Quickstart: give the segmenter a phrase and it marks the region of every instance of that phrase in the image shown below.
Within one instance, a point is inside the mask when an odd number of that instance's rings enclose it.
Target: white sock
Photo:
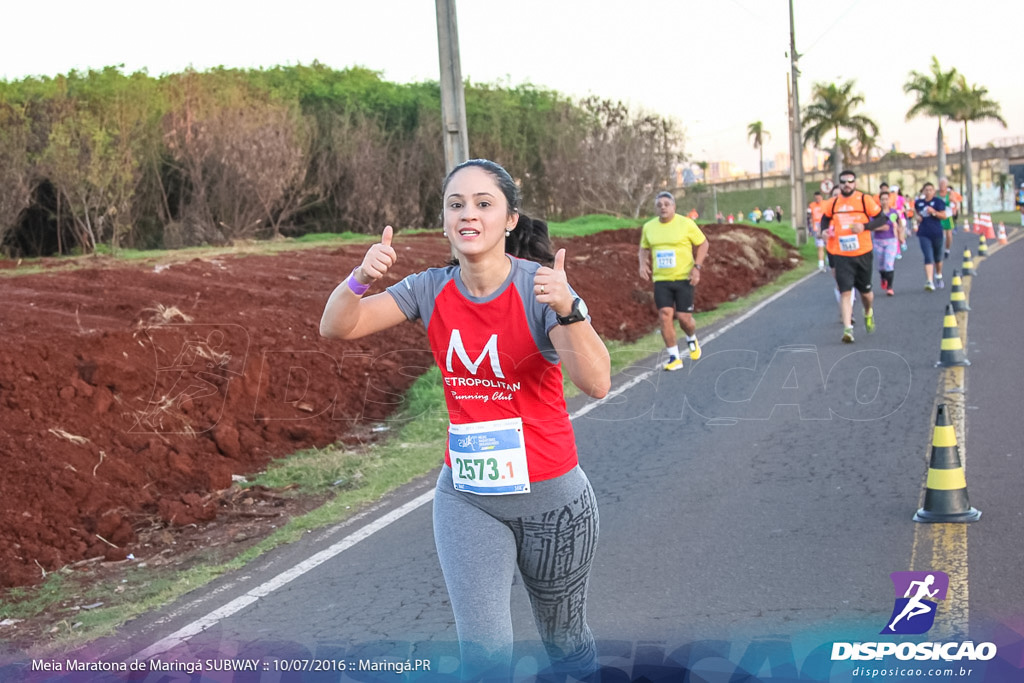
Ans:
[[[671,347],[666,347],[667,353],[668,351],[669,356],[677,358],[680,356],[678,345],[675,345]]]
[[[695,334],[691,336],[686,336],[686,341],[689,342],[696,341],[696,336]]]
[[[943,279],[943,275],[941,273],[937,273],[935,276],[935,279],[939,280]]]
[[[822,260],[818,260],[818,267],[819,269],[824,267],[824,261]]]

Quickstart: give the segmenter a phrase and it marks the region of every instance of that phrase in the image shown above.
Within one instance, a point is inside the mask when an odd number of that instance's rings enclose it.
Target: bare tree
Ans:
[[[268,234],[279,235],[281,223],[289,218],[315,190],[307,185],[311,135],[308,123],[299,113],[296,105],[275,99],[267,93],[259,91],[233,72],[186,73],[176,78],[173,89],[176,104],[164,119],[164,141],[186,184],[177,213],[184,223],[185,241],[226,241]]]
[[[632,113],[624,103],[590,97],[579,103],[592,116],[592,125],[582,145],[581,164],[579,171],[579,196],[586,211],[638,216],[655,191],[667,183],[672,165],[681,155],[682,135],[673,121],[646,112]]]
[[[7,235],[14,229],[21,214],[31,204],[30,165],[28,154],[29,133],[28,120],[22,107],[7,103],[0,103],[0,249],[4,245]]]

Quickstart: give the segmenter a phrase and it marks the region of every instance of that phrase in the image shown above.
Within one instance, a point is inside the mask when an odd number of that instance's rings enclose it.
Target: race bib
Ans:
[[[857,235],[845,235],[839,237],[839,243],[840,251],[843,252],[856,251],[859,247],[859,239]]]
[[[455,489],[481,495],[498,495],[528,493],[530,489],[522,422],[521,417],[494,421],[449,425],[449,452]]]
[[[656,250],[655,253],[656,266],[660,269],[670,269],[676,267],[676,253],[674,249],[665,249],[663,250]]]

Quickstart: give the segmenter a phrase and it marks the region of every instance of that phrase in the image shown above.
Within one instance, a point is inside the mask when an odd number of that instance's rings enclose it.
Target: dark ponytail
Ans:
[[[533,219],[520,211],[516,226],[505,239],[505,252],[513,256],[533,261],[549,267],[553,265],[554,259],[547,223],[539,219]]]

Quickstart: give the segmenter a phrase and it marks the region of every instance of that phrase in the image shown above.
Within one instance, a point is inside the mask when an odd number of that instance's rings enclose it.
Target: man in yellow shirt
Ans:
[[[655,304],[658,309],[662,335],[669,357],[662,369],[673,372],[683,367],[674,326],[677,319],[685,334],[690,358],[697,361],[701,356],[701,349],[695,333],[696,327],[693,315],[694,290],[700,279],[702,265],[708,254],[708,240],[693,220],[675,213],[676,204],[672,194],[664,190],[655,197],[656,217],[643,225],[639,254],[639,275],[644,280],[653,279]]]

